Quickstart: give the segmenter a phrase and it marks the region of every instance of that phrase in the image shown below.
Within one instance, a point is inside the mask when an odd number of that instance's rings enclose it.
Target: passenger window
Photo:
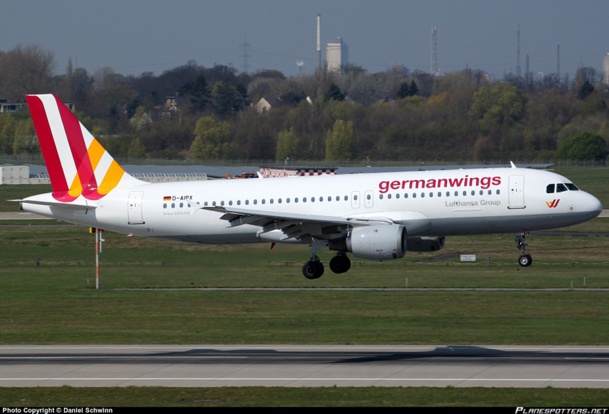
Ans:
[[[554,193],[555,189],[555,184],[549,184],[546,189],[546,193]]]
[[[561,183],[558,183],[556,186],[556,191],[558,192],[562,192],[567,191],[567,189],[565,185]]]

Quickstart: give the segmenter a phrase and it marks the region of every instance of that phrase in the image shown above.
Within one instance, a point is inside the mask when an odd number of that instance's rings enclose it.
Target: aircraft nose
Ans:
[[[589,195],[589,199],[586,204],[586,210],[590,211],[592,213],[596,213],[594,217],[598,216],[603,210],[603,206],[600,200],[594,196],[590,194]]]

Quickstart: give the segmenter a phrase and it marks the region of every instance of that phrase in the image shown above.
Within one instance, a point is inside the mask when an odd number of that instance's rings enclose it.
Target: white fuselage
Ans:
[[[570,183],[565,177],[546,171],[516,168],[481,169],[378,173],[320,176],[162,183],[141,183],[127,188],[120,186],[98,201],[75,200],[93,207],[78,209],[28,203],[28,200],[52,200],[51,194],[36,195],[21,202],[25,210],[83,225],[129,234],[201,243],[243,243],[275,241],[271,233],[264,234],[259,226],[247,224],[231,227],[222,218],[223,212],[210,210],[214,207],[229,211],[233,209],[259,212],[264,215],[288,213],[305,221],[310,216],[316,216],[383,221],[405,225],[408,236],[440,236],[528,231],[568,226],[596,217],[603,208],[599,200],[585,192],[574,189],[548,193],[548,185]]]

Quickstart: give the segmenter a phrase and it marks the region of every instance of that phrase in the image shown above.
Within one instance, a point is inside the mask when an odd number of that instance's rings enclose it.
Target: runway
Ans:
[[[381,387],[385,386],[420,387],[508,387],[609,388],[609,346],[330,346],[272,345],[128,346],[0,346],[0,387],[31,387],[54,386],[93,387],[160,386],[191,387],[256,386],[291,387]]]

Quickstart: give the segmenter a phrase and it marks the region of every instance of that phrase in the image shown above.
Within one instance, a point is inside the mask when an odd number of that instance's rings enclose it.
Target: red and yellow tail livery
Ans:
[[[99,200],[116,187],[125,175],[125,171],[79,121],[73,113],[58,99],[53,95],[27,95],[27,100],[42,152],[52,184],[53,196],[57,201],[70,202],[81,196],[89,200]]]

